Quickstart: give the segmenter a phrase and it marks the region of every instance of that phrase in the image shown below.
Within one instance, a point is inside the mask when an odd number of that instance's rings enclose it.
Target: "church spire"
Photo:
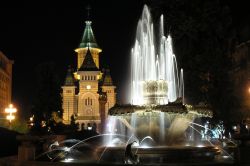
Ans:
[[[113,86],[113,82],[110,74],[110,69],[108,68],[109,69],[105,69],[104,72],[104,77],[103,86]]]
[[[81,42],[79,46],[79,48],[84,48],[88,47],[93,48],[98,48],[99,50],[99,47],[97,43],[91,26],[92,22],[90,19],[90,8],[91,10],[90,6],[88,6],[86,7],[87,13],[87,20],[85,22],[86,25],[84,31]]]
[[[67,86],[74,86],[74,79],[72,71],[72,68],[69,66],[68,68],[66,77],[64,85]]]
[[[96,65],[94,61],[90,51],[89,48],[89,46],[86,54],[86,55],[82,64],[80,68],[79,67],[79,71],[97,71],[99,70]]]
[[[87,20],[90,20],[90,14],[91,6],[89,5],[88,4],[86,8],[87,12]]]

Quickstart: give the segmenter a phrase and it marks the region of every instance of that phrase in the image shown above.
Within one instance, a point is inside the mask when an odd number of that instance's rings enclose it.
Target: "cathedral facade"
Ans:
[[[63,122],[69,125],[73,117],[74,117],[79,126],[80,129],[95,130],[101,132],[104,127],[105,121],[107,117],[109,108],[113,107],[116,102],[116,94],[115,90],[116,88],[113,84],[109,69],[100,69],[99,55],[102,51],[96,42],[95,37],[91,25],[92,21],[85,21],[85,27],[81,42],[80,42],[79,46],[75,51],[77,54],[77,68],[75,72],[69,67],[66,77],[64,85],[62,86],[63,94],[62,92],[63,102]]]

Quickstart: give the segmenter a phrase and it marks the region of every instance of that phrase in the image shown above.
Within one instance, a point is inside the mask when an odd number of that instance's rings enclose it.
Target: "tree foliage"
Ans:
[[[79,123],[76,123],[76,120],[74,115],[71,115],[70,127],[72,131],[77,131],[78,129]]]
[[[34,129],[39,129],[43,128],[47,130],[48,132],[48,128],[54,126],[55,120],[54,118],[56,113],[58,115],[55,117],[62,117],[62,100],[60,92],[61,92],[60,84],[59,83],[55,68],[55,64],[52,62],[46,62],[37,66],[35,71],[36,79],[36,94],[33,103],[33,107],[32,112],[34,115]]]
[[[18,118],[19,119],[16,119],[12,122],[11,127],[11,129],[19,133],[23,133],[22,134],[28,133],[29,130],[28,125],[26,121]]]
[[[212,105],[215,119],[219,119],[230,122],[233,116],[235,121],[240,116],[237,111],[239,104],[236,97],[233,92],[233,87],[229,71],[232,69],[231,60],[229,56],[234,45],[235,35],[236,37],[235,30],[232,25],[232,18],[230,13],[230,9],[219,0],[161,0],[156,3],[152,3],[152,10],[158,19],[160,14],[163,13],[165,22],[165,32],[169,32],[173,38],[174,51],[177,56],[179,67],[184,68],[185,92],[186,101],[191,104],[195,104],[199,102],[204,101]]]

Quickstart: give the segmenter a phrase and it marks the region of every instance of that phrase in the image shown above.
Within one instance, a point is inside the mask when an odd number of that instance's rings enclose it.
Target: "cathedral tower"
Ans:
[[[74,84],[74,79],[71,67],[69,67],[67,73],[65,81],[64,86],[62,86],[63,92],[63,107],[62,105],[63,111],[63,122],[66,124],[70,124],[70,122],[71,116],[76,114],[76,101],[75,92],[76,86]]]
[[[95,63],[93,59],[89,48],[87,48],[87,52],[85,56],[84,60],[81,66],[78,70],[77,73],[80,77],[79,84],[78,105],[78,114],[77,121],[82,124],[84,123],[84,126],[90,127],[94,125],[95,126],[100,123],[99,104],[98,99],[99,101],[98,86],[98,80],[100,73],[100,72]]]
[[[66,124],[70,124],[71,116],[74,115],[78,124],[79,122],[79,130],[96,130],[100,133],[104,127],[106,119],[108,115],[108,109],[112,107],[116,102],[116,98],[115,87],[112,81],[109,70],[107,70],[103,73],[101,72],[99,58],[99,53],[102,51],[99,47],[96,41],[91,25],[92,22],[88,20],[89,21],[85,21],[85,27],[83,35],[79,47],[75,51],[77,54],[77,64],[76,71],[68,70],[64,86],[62,86],[63,92],[63,122]]]
[[[82,37],[81,44],[80,42],[79,48],[75,49],[75,52],[77,52],[77,69],[79,69],[80,68],[83,61],[86,55],[88,48],[89,48],[94,61],[98,69],[99,69],[100,65],[99,64],[99,54],[102,50],[99,47],[96,42],[96,40],[91,27],[92,22],[90,21],[85,21],[86,26]]]
[[[105,115],[107,116],[108,114],[108,110],[115,105],[116,101],[116,91],[115,93],[116,86],[113,85],[113,82],[110,74],[110,70],[109,69],[105,69],[104,71],[104,75],[103,84],[101,88],[102,88],[102,92],[106,93],[107,103],[105,105]]]

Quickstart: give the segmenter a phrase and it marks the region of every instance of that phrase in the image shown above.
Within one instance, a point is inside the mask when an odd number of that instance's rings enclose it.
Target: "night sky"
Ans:
[[[100,60],[102,65],[109,65],[113,81],[117,86],[118,98],[122,103],[123,97],[126,92],[125,88],[127,83],[126,77],[129,72],[129,65],[130,51],[134,42],[134,38],[136,30],[136,25],[142,11],[144,1],[138,0],[123,0],[111,1],[107,0],[83,1],[70,1],[57,3],[45,2],[21,2],[17,3],[11,2],[7,4],[0,2],[0,50],[9,58],[14,60],[13,71],[13,102],[23,114],[27,114],[31,106],[32,98],[34,95],[34,70],[37,65],[43,62],[53,61],[56,65],[56,69],[62,85],[63,84],[68,64],[69,65],[76,67],[76,54],[74,50],[79,45],[84,29],[87,16],[86,8],[87,4],[91,5],[90,17],[92,21],[92,26],[98,45],[104,50],[100,55]],[[250,9],[245,1],[232,0],[230,1],[224,1],[230,6],[235,26],[246,28],[250,21]],[[242,38],[246,37],[242,34]]]

